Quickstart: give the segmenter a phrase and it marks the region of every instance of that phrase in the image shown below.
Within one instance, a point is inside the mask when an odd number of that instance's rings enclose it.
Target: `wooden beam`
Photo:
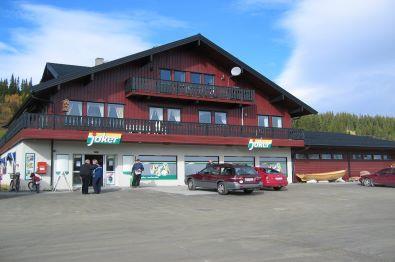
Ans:
[[[57,86],[57,91],[60,91],[61,85],[59,83]]]
[[[285,95],[282,94],[282,95],[276,97],[270,100],[270,103],[275,103],[280,102],[285,100]]]
[[[153,60],[153,55],[152,53],[149,57],[149,62],[151,62],[152,64]]]
[[[90,76],[90,81],[93,81],[94,79],[94,74],[93,72]]]
[[[293,110],[289,111],[289,112],[291,115],[294,114],[303,112],[304,108],[302,107],[298,107],[300,108],[297,108]]]
[[[200,46],[201,44],[200,38],[197,42],[197,45]]]

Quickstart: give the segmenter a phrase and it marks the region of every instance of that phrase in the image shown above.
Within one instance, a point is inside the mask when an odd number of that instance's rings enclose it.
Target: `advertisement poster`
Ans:
[[[115,173],[111,172],[105,174],[107,175],[105,176],[106,180],[106,185],[115,185]]]
[[[144,168],[141,179],[144,180],[173,180],[177,179],[177,167],[176,162],[143,162]]]
[[[287,160],[288,159],[279,157],[275,158],[275,157],[273,158],[260,158],[260,166],[270,168],[278,171],[282,173],[287,176],[288,176],[287,171]]]
[[[29,180],[30,178],[30,174],[35,172],[35,154],[33,153],[26,153],[25,156],[25,180]]]

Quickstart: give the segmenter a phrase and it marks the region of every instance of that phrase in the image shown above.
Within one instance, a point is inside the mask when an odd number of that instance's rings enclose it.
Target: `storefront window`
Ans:
[[[223,112],[215,112],[214,117],[215,115],[215,124],[227,124],[227,114]]]
[[[177,179],[177,156],[160,156],[154,155],[156,156],[139,156],[139,160],[140,159],[144,166],[144,170],[141,177],[142,180],[173,180]]]
[[[96,103],[88,102],[87,105],[87,115],[91,117],[104,117],[104,104],[102,103]]]
[[[259,161],[260,163],[260,167],[270,168],[282,173],[287,176],[288,176],[287,169],[287,158],[283,157],[260,157]]]
[[[258,116],[258,126],[261,127],[269,127],[269,116],[259,115]]]
[[[167,109],[167,120],[169,121],[176,122],[180,122],[180,109]]]
[[[202,170],[206,167],[210,160],[215,164],[219,164],[219,157],[217,156],[185,156],[185,175],[194,174]]]
[[[124,105],[118,104],[108,104],[107,111],[108,117],[113,118],[123,118],[124,116]]]
[[[163,121],[163,108],[151,107],[149,109],[149,119],[152,120],[159,121]]]
[[[69,109],[67,113],[66,113],[67,115],[78,116],[82,116],[82,102],[76,101],[69,101]]]
[[[239,164],[242,165],[255,166],[255,158],[252,156],[225,156],[224,158],[224,162],[227,163]]]

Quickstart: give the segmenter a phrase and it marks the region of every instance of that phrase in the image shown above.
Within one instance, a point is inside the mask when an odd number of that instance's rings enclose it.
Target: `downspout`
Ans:
[[[54,161],[53,157],[54,147],[54,141],[55,140],[51,139],[51,147],[50,145],[51,157],[50,161],[51,169],[51,173],[50,186],[53,187],[54,173]]]

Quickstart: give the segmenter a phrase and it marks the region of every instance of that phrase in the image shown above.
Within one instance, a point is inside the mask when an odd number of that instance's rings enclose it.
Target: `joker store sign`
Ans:
[[[256,139],[250,139],[248,144],[248,148],[250,151],[254,149],[255,148],[261,148],[268,149],[272,147],[272,140]]]
[[[89,132],[88,137],[86,142],[87,144],[87,146],[91,146],[93,144],[120,144],[122,135],[121,133],[103,133],[93,132]]]

